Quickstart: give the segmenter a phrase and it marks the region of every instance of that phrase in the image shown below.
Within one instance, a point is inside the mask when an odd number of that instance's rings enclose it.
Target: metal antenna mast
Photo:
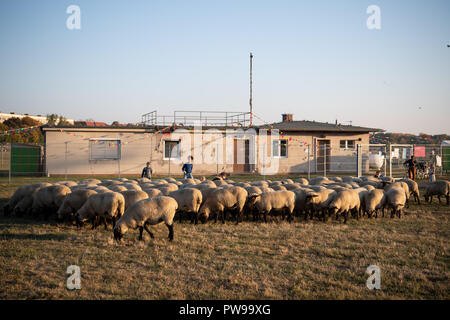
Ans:
[[[250,51],[250,97],[249,101],[250,107],[250,126],[252,126],[253,114],[252,96],[252,63],[253,55]]]

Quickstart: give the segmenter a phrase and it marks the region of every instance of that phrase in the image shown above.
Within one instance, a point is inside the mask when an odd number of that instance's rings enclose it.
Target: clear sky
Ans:
[[[254,112],[268,122],[281,121],[281,113],[294,113],[294,120],[337,121],[342,123],[381,128],[388,131],[431,134],[450,133],[450,41],[450,1],[374,0],[263,1],[259,0],[196,1],[150,0],[109,1],[97,0],[43,1],[1,0],[0,8],[0,110],[6,112],[41,114],[57,113],[76,120],[92,118],[99,121],[139,122],[141,114],[157,109],[159,114],[172,114],[174,110],[214,110],[247,111],[249,95],[249,52],[254,52]],[[74,4],[81,8],[81,30],[71,30],[66,27],[67,7]],[[381,10],[381,30],[369,30],[366,25],[368,5],[378,5]]]

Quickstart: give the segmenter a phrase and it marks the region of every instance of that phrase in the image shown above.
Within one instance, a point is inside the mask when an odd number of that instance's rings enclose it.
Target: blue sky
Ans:
[[[286,1],[168,1],[103,1],[99,0],[43,1],[2,0],[0,4],[0,111],[36,114],[56,113],[78,120],[92,118],[98,121],[138,122],[141,114],[157,109],[159,114],[172,114],[174,110],[214,110],[247,111],[249,94],[249,52],[254,52],[254,112],[268,122],[279,121],[282,113],[293,113],[295,120],[335,121],[379,128],[396,132],[449,134],[450,72],[450,1],[378,1],[374,0]],[[72,3],[81,8],[81,30],[66,29],[67,8]],[[369,30],[366,26],[368,5],[378,5],[381,10],[381,30]]]

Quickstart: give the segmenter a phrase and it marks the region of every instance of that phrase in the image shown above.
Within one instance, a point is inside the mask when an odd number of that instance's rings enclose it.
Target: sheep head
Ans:
[[[121,241],[125,233],[128,229],[124,224],[116,224],[113,231],[114,235],[114,239],[118,241]]]
[[[254,193],[254,194],[249,195],[247,199],[248,203],[250,206],[254,206],[256,203],[261,197],[261,195],[259,194]]]

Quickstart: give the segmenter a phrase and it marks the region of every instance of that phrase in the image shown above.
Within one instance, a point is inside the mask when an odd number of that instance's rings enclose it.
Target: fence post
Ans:
[[[8,182],[10,185],[11,181],[11,177],[12,161],[12,143],[10,143],[9,146],[10,153],[9,164],[9,177]]]
[[[218,144],[216,144],[216,168],[217,176],[219,172],[218,173],[219,163],[219,157]]]
[[[66,140],[65,145],[65,180],[67,180],[67,159],[68,147],[68,143]]]
[[[263,175],[264,181],[266,180],[265,173],[265,165],[266,149],[266,145],[264,142],[263,147],[263,165],[262,163]]]
[[[311,155],[310,144],[308,144],[308,180],[310,180],[311,159]]]
[[[356,174],[358,178],[362,176],[362,154],[361,145],[359,144],[357,144],[357,167],[356,165],[357,170]]]
[[[389,144],[389,176],[392,177],[392,146],[393,145]]]
[[[326,162],[327,164],[326,160],[327,160],[326,156],[327,148],[327,144],[325,143],[323,147],[324,147],[324,177],[326,177]]]

